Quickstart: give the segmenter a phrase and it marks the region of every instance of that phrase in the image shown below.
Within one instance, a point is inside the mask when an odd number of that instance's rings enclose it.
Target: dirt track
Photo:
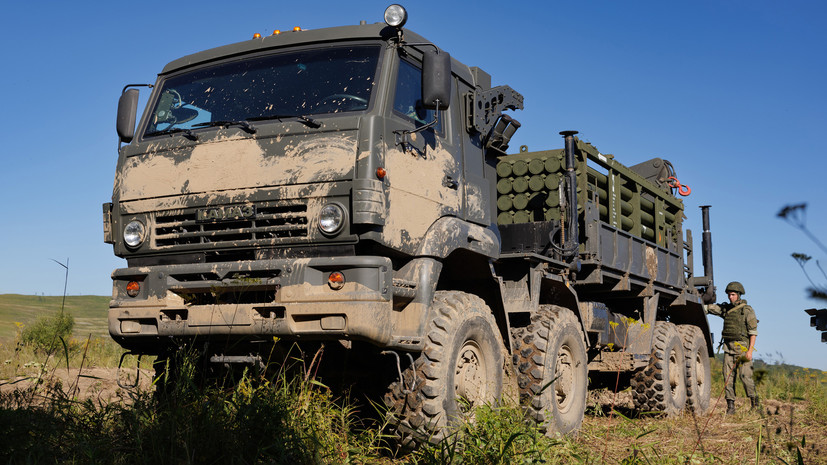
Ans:
[[[93,368],[84,368],[81,373],[77,368],[51,370],[40,377],[41,383],[45,385],[58,382],[64,393],[80,400],[93,399],[108,402],[124,398],[125,390],[118,385],[119,375],[123,385],[133,385],[136,373],[135,369],[124,370],[120,371],[116,368]],[[24,391],[38,381],[38,375],[34,373],[27,377],[18,377],[8,380],[0,380],[0,393],[7,393],[16,390]],[[142,369],[139,379],[139,386],[143,389],[151,389],[151,371]]]

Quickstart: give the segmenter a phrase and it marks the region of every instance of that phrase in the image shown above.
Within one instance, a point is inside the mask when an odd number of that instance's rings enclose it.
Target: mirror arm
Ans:
[[[122,95],[127,90],[132,87],[140,87],[155,88],[154,84],[126,84],[122,90]]]
[[[402,35],[402,29],[397,30],[397,35],[395,43],[396,47],[433,47],[438,55],[441,51],[435,44],[427,42],[414,43],[410,43],[405,41]]]
[[[409,43],[402,41],[398,44],[401,46],[407,47],[420,46],[429,46],[434,48],[437,54],[441,53],[441,51],[435,44],[426,42],[418,43]]]

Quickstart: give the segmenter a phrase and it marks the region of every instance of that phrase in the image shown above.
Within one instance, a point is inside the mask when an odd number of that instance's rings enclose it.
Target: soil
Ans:
[[[0,380],[0,393],[5,394],[15,391],[28,391],[36,382],[48,387],[59,388],[68,396],[81,400],[92,399],[104,402],[120,401],[129,398],[128,391],[134,390],[136,373],[138,373],[136,369],[125,369],[92,367],[85,368],[81,371],[76,368],[55,369],[44,374],[40,378],[36,372],[26,377],[21,376],[8,380]],[[152,372],[148,370],[141,370],[137,386],[141,389],[146,390],[151,389],[151,382]],[[118,380],[126,387],[119,386]]]

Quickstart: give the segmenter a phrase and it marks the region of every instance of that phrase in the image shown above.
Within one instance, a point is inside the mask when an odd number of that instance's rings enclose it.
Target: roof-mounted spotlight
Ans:
[[[385,23],[394,28],[400,29],[404,26],[407,20],[407,12],[404,7],[398,4],[392,4],[385,9],[384,16]]]

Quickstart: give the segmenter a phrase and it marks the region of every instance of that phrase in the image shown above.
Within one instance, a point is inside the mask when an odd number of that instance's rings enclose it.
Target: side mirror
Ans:
[[[423,61],[422,94],[422,103],[425,109],[435,109],[438,101],[440,110],[448,108],[451,97],[451,59],[449,53],[442,51],[439,52],[433,51],[424,52]]]
[[[117,132],[121,142],[128,143],[134,138],[139,91],[133,88],[125,90],[119,99],[116,126]]]

